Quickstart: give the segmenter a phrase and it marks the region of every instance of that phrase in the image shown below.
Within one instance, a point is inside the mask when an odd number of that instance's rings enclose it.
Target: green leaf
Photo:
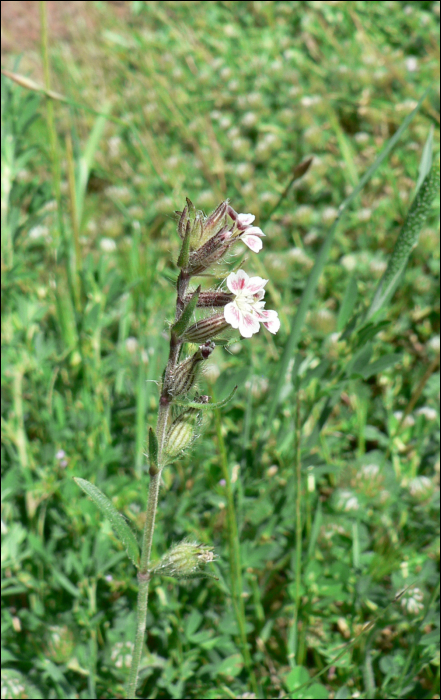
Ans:
[[[310,273],[292,324],[291,331],[278,367],[278,375],[272,392],[273,398],[269,410],[267,424],[270,425],[275,414],[280,397],[285,381],[287,370],[290,362],[296,351],[308,310],[314,298],[316,288],[326,263],[334,239],[335,233],[343,215],[395,146],[410,123],[420,109],[423,102],[430,91],[428,87],[421,97],[416,106],[406,117],[396,132],[387,143],[372,165],[365,173],[351,194],[340,205],[337,218],[329,230],[318,254],[315,264]]]
[[[430,129],[428,137],[424,146],[420,163],[419,168],[419,174],[415,190],[415,195],[421,187],[421,185],[428,174],[432,166],[433,152],[433,133],[434,129],[433,124]]]
[[[74,478],[74,480],[94,502],[103,514],[109,521],[116,534],[125,547],[127,554],[133,563],[138,567],[139,555],[139,549],[136,537],[121,514],[116,509],[107,497],[95,486],[86,480],[81,478]]]
[[[175,400],[173,403],[176,405],[184,406],[187,408],[195,408],[200,410],[205,411],[213,409],[222,408],[230,402],[238,388],[239,387],[235,386],[230,394],[224,399],[220,401],[213,403],[203,404],[196,402],[182,402]]]
[[[380,311],[390,300],[406,267],[412,249],[416,246],[419,234],[425,222],[440,185],[440,171],[438,165],[432,167],[423,182],[415,197],[398,237],[386,271],[380,281],[369,309],[366,316],[366,320],[370,319]]]
[[[346,376],[351,376],[355,374],[361,374],[366,367],[372,355],[373,347],[371,343],[368,343],[358,351],[351,360],[348,364],[346,370]]]
[[[76,186],[75,190],[76,198],[76,208],[78,221],[81,227],[82,214],[84,207],[87,185],[94,160],[95,154],[102,136],[111,106],[110,102],[106,102],[103,106],[101,113],[97,118],[88,139],[83,155],[80,156],[77,167]]]
[[[351,697],[349,689],[345,686],[342,686],[337,692],[335,696],[335,700],[346,700]]]
[[[176,265],[180,268],[185,268],[188,266],[190,249],[191,232],[191,228],[189,225],[186,230],[184,238],[178,260]]]
[[[287,674],[285,681],[287,687],[289,691],[293,691],[300,686],[306,683],[311,679],[307,670],[307,669],[302,666],[296,666]]]
[[[218,664],[217,669],[217,674],[235,677],[240,674],[243,668],[243,660],[241,654],[235,654],[226,658]]]
[[[398,353],[392,353],[382,356],[382,357],[366,366],[365,369],[361,369],[359,372],[365,380],[372,376],[380,373],[393,366],[402,360],[402,355]]]
[[[158,441],[154,431],[150,426],[149,433],[149,452],[150,472],[152,476],[157,473],[159,469],[158,466]]]
[[[352,276],[349,280],[339,311],[337,323],[337,329],[340,333],[344,329],[354,309],[357,300],[358,290],[357,282],[355,276]]]
[[[184,309],[180,318],[172,327],[171,332],[173,334],[179,338],[184,334],[188,327],[192,317],[194,311],[196,307],[199,296],[201,289],[200,284],[192,295],[187,305]]]

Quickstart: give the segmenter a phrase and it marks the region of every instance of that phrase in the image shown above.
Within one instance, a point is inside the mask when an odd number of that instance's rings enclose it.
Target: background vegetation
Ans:
[[[155,577],[149,602],[147,645],[140,692],[146,698],[252,698],[253,683],[245,663],[231,590],[241,584],[251,658],[260,698],[439,698],[439,270],[438,205],[433,206],[391,303],[374,324],[361,324],[413,199],[425,142],[439,150],[439,2],[127,2],[118,13],[108,2],[85,3],[94,31],[77,28],[73,41],[57,41],[42,25],[42,57],[30,73],[29,56],[4,55],[3,66],[59,93],[68,100],[49,99],[2,76],[2,588],[2,698],[122,698],[134,632],[137,583],[134,569],[106,520],[73,482],[74,475],[93,481],[140,532],[147,495],[146,430],[155,423],[159,378],[164,366],[179,243],[173,212],[183,207],[186,195],[207,213],[227,196],[237,211],[252,212],[267,235],[261,255],[246,254],[245,270],[268,278],[269,307],[278,310],[283,326],[275,338],[267,333],[217,349],[199,388],[219,400],[239,384],[234,401],[208,420],[192,454],[166,471],[154,543],[154,559],[186,536],[215,546],[218,558],[212,569],[219,580],[201,579],[182,586],[171,579]],[[417,114],[339,224],[298,340],[284,352],[305,282],[341,205],[428,87],[432,89]],[[232,493],[238,520],[242,578],[230,566],[227,509]],[[311,169],[287,191],[295,166],[312,154]],[[219,281],[241,261],[242,250],[219,273]],[[222,477],[227,465],[232,490]]]

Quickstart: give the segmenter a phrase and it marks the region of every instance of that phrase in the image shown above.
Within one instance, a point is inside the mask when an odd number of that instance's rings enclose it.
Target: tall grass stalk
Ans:
[[[228,463],[228,458],[222,431],[222,424],[220,411],[215,409],[215,422],[219,453],[227,500],[227,526],[229,546],[230,572],[233,604],[237,621],[243,656],[253,691],[260,697],[256,678],[252,666],[252,662],[249,650],[246,631],[246,620],[243,593],[242,570],[239,535],[236,516],[233,491]]]

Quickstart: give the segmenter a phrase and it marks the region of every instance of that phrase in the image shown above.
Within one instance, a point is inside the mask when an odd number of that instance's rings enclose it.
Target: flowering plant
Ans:
[[[235,212],[227,200],[221,203],[211,215],[206,218],[188,199],[183,211],[177,212],[178,220],[177,229],[182,243],[177,265],[181,269],[178,278],[175,317],[170,329],[170,351],[162,381],[156,430],[149,430],[149,494],[141,550],[130,528],[108,499],[93,485],[81,479],[75,479],[108,517],[137,568],[139,585],[136,634],[129,680],[127,697],[134,698],[145,636],[149,583],[153,574],[185,579],[201,576],[211,576],[204,571],[204,565],[214,560],[212,548],[187,539],[171,548],[155,566],[151,566],[150,560],[155,520],[162,470],[188,450],[196,439],[204,411],[225,405],[235,392],[222,402],[212,404],[209,396],[191,395],[202,366],[213,352],[222,333],[229,328],[238,329],[241,336],[247,338],[258,332],[261,324],[272,333],[276,333],[280,326],[277,311],[265,309],[264,297],[267,280],[257,277],[251,277],[242,269],[228,275],[226,282],[227,290],[201,291],[201,285],[191,291],[190,284],[192,278],[206,273],[215,263],[219,262],[236,242],[240,241],[257,253],[262,249],[263,230],[253,225],[254,215]],[[181,358],[185,343],[196,343],[198,347],[189,358]],[[212,309],[209,315],[195,321],[193,317],[197,309]]]

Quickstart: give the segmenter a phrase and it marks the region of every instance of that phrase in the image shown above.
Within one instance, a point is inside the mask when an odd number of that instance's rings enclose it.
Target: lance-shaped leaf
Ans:
[[[407,264],[412,249],[416,246],[419,234],[425,222],[433,201],[439,189],[440,181],[440,173],[439,166],[432,166],[416,195],[397,240],[387,268],[378,286],[365,320],[370,320],[390,299]]]
[[[97,487],[86,480],[81,478],[73,478],[77,484],[94,502],[103,514],[109,521],[117,536],[123,544],[130,559],[137,567],[139,560],[139,549],[136,537],[122,515],[116,509],[111,502]]]
[[[234,395],[237,390],[238,386],[235,386],[229,395],[224,399],[220,401],[213,403],[183,402],[178,401],[173,402],[178,405],[184,406],[187,408],[195,408],[200,409],[203,411],[210,410],[223,407],[227,405],[232,399]]]
[[[183,241],[177,264],[178,268],[185,268],[188,266],[190,250],[191,230],[191,226],[188,220],[187,223]]]
[[[149,472],[150,476],[155,476],[159,472],[158,455],[158,441],[155,433],[150,426],[149,433],[149,457],[150,467]]]
[[[201,290],[200,284],[199,286],[192,295],[188,304],[184,309],[180,318],[172,327],[171,331],[174,336],[180,337],[183,335],[188,327],[197,304],[199,295]]]

